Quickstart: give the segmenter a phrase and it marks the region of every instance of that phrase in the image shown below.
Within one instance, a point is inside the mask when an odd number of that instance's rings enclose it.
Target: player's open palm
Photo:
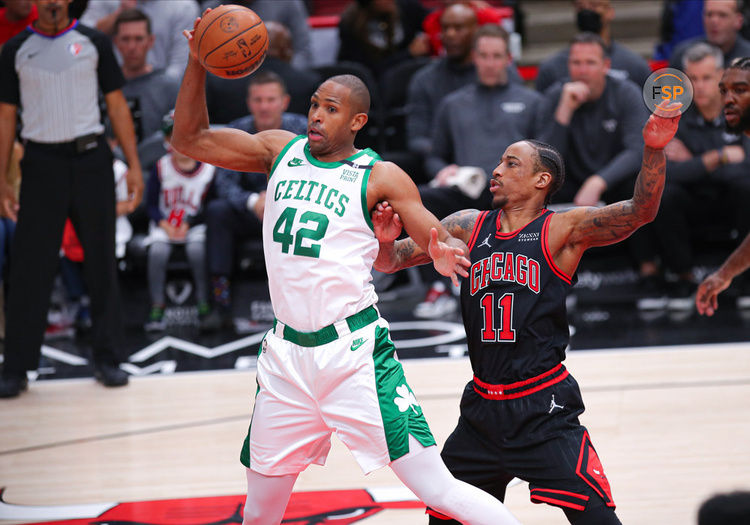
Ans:
[[[645,145],[654,149],[663,149],[673,138],[677,130],[680,118],[679,108],[683,105],[681,103],[675,102],[668,104],[664,101],[656,107],[654,113],[650,116],[643,129],[643,134]]]
[[[430,239],[428,247],[429,254],[433,261],[435,269],[442,275],[450,277],[455,286],[459,285],[458,276],[467,277],[469,272],[467,270],[470,266],[470,261],[465,257],[465,253],[468,251],[464,243],[456,238],[450,237],[447,242],[438,241],[438,233],[435,227],[430,230]]]

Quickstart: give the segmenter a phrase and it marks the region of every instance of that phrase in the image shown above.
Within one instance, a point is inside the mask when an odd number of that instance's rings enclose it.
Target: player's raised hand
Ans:
[[[703,315],[712,316],[718,308],[718,294],[730,286],[731,280],[722,277],[716,272],[707,276],[698,287],[695,300],[698,312]]]
[[[437,229],[433,227],[430,232],[430,239],[428,247],[429,254],[433,261],[435,269],[442,275],[450,277],[455,287],[459,285],[458,276],[468,277],[468,269],[471,263],[465,255],[469,251],[464,242],[453,237],[449,237],[446,242],[439,241]]]
[[[371,215],[375,235],[378,241],[385,244],[395,241],[401,233],[403,225],[399,216],[387,201],[378,202]]]
[[[197,50],[197,45],[194,38],[195,31],[203,18],[211,11],[211,8],[207,8],[202,14],[201,17],[197,17],[194,22],[194,26],[192,30],[187,29],[183,30],[183,35],[187,38],[189,45],[190,54],[192,58],[198,61]]]
[[[672,139],[676,133],[681,115],[679,110],[683,104],[676,102],[669,103],[665,100],[656,107],[653,114],[648,119],[643,129],[643,137],[646,146],[655,149],[663,149]]]

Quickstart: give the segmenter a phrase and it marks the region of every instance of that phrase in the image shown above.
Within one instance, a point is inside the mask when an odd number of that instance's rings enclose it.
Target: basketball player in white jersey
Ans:
[[[191,31],[184,32],[192,49],[176,104],[173,147],[196,160],[238,171],[267,173],[270,177],[266,197],[263,236],[271,299],[277,321],[264,338],[257,364],[257,392],[251,424],[240,458],[247,469],[248,492],[244,515],[244,524],[280,524],[297,476],[311,463],[324,464],[330,445],[330,435],[334,430],[351,451],[365,474],[387,465],[426,504],[466,524],[505,524],[518,522],[500,502],[481,491],[452,477],[442,462],[418,401],[407,383],[388,332],[388,323],[378,315],[370,271],[379,249],[369,214],[378,201],[388,200],[400,216],[409,235],[433,257],[436,270],[457,282],[457,274],[466,276],[465,244],[452,237],[422,205],[415,185],[406,173],[392,163],[382,162],[374,151],[354,148],[355,135],[367,122],[370,99],[366,86],[353,75],[336,76],[322,83],[311,98],[307,137],[278,129],[251,134],[235,129],[210,129],[205,100],[205,71],[198,61]]]

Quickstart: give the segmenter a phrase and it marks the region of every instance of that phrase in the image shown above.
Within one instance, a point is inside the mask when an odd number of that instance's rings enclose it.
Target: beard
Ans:
[[[740,117],[738,121],[735,125],[731,125],[727,122],[725,122],[726,130],[730,133],[738,135],[750,130],[750,105],[740,114]]]
[[[494,196],[491,202],[492,209],[501,209],[507,204],[508,200],[507,196],[505,195],[497,195],[499,196]]]

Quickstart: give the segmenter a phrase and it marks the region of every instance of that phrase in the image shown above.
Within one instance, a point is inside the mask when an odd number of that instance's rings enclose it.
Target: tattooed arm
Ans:
[[[581,207],[554,215],[550,224],[549,246],[557,265],[570,276],[574,272],[583,253],[589,247],[608,245],[625,239],[641,226],[653,220],[657,214],[665,180],[665,171],[666,159],[663,149],[675,134],[679,120],[678,107],[669,106],[655,110],[644,126],[643,134],[645,143],[642,165],[635,184],[634,196],[630,199],[599,208]]]
[[[432,261],[430,255],[425,252],[410,238],[395,241],[401,232],[402,225],[399,216],[387,202],[378,203],[372,214],[372,219],[376,236],[380,244],[380,250],[374,264],[376,270],[388,273],[392,273],[404,268],[428,263]],[[479,210],[462,210],[443,219],[441,223],[452,236],[468,244],[476,219],[479,214]]]

